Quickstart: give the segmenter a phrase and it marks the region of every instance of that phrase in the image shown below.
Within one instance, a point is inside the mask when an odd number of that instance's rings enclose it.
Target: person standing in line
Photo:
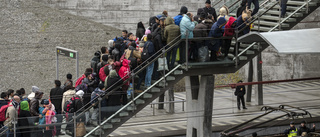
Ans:
[[[298,135],[298,130],[295,126],[295,125],[294,121],[291,121],[290,124],[290,128],[286,129],[284,132],[284,134],[288,135],[288,137],[294,137]]]
[[[240,101],[241,101],[243,109],[248,109],[245,107],[244,96],[246,93],[246,91],[245,86],[241,85],[242,86],[237,86],[234,94],[235,94],[236,97],[237,95],[237,106],[239,110],[241,110],[240,107]],[[241,80],[237,83],[242,83],[243,81]]]

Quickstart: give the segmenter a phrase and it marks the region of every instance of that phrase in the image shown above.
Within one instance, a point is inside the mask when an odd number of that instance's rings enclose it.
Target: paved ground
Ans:
[[[182,111],[182,103],[176,103],[175,108],[176,114],[168,114],[163,110],[156,110],[156,115],[153,117],[152,107],[147,107],[140,112],[111,134],[112,137],[122,137],[127,136],[133,137],[137,136],[141,137],[144,136],[148,137],[155,136],[169,136],[176,133],[185,134],[186,124],[188,110]],[[274,106],[276,107],[282,104],[287,104],[307,109],[314,117],[320,117],[320,108],[315,105],[319,105],[320,95],[320,82],[306,82],[304,83],[297,82],[293,83],[286,83],[271,85],[264,85],[264,104],[270,106]],[[254,92],[253,94],[252,103],[246,103],[248,108],[247,110],[238,110],[236,106],[236,99],[233,95],[233,89],[219,89],[214,92],[213,128],[225,127],[228,126],[238,124],[264,113],[264,111],[260,111],[261,106],[255,106]],[[260,119],[263,120],[267,120],[279,114],[276,113]],[[185,92],[175,93],[175,96],[185,97]]]

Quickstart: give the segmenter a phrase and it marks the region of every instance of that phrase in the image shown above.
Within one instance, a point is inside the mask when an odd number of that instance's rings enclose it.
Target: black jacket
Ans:
[[[143,28],[138,28],[136,31],[136,35],[139,39],[140,41],[141,39],[145,33],[145,29]]]
[[[298,134],[300,137],[302,133],[305,132],[309,133],[310,132],[315,132],[315,128],[311,128],[311,129],[305,126],[304,127],[300,126],[298,130]]]
[[[62,108],[60,107],[63,105],[61,105],[63,94],[64,92],[62,91],[64,90],[59,87],[55,87],[57,88],[52,88],[50,92],[50,97],[52,104],[54,104],[56,112],[60,112]]]
[[[160,49],[161,48],[163,47],[163,42],[162,44],[163,40],[162,42],[161,31],[161,27],[157,27],[159,28],[156,28],[154,32],[152,32],[152,36],[153,40],[152,40],[155,50],[155,52],[158,52]]]
[[[246,93],[246,91],[245,86],[237,86],[236,88],[235,95],[240,97],[245,95]]]
[[[217,15],[215,9],[213,7],[207,8],[205,7],[203,8],[205,13],[206,13],[206,18],[208,15],[212,15],[213,16],[215,21],[217,21]]]
[[[19,117],[18,121],[19,127],[26,127],[30,126],[29,124],[28,117],[31,117],[31,115],[29,111],[21,110],[20,111]],[[21,129],[20,131],[25,133],[21,134],[22,137],[30,137],[30,128],[26,128],[28,129]]]
[[[290,128],[285,130],[284,133],[285,135],[286,133],[286,135],[290,133],[290,131],[294,130],[295,132],[296,128],[297,127],[290,127]]]
[[[111,71],[108,77],[107,82],[107,89],[109,89],[109,90],[106,91],[109,92],[113,90],[115,88],[119,86],[123,83],[122,79],[118,75],[116,72],[117,71]],[[121,105],[120,99],[121,101],[122,91],[120,89],[116,89],[116,91],[112,94],[108,96],[107,103],[108,106],[116,106]],[[109,88],[110,86],[110,89]]]

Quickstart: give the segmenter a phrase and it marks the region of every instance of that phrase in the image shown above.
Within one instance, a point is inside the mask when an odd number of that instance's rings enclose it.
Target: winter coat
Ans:
[[[18,109],[17,109],[13,106],[12,105],[12,101],[9,105],[9,106],[6,111],[5,117],[7,118],[4,122],[3,124],[6,125],[8,124],[8,127],[11,128],[13,127],[13,124],[11,122],[15,116],[15,119],[18,119]]]
[[[128,50],[127,48],[125,51],[125,59],[129,59],[130,55],[131,55],[131,51],[134,50],[132,53],[133,53],[133,56],[131,57],[137,58],[141,58],[141,52],[140,51],[135,49],[134,47],[134,49],[130,49],[130,46]]]
[[[104,85],[106,85],[107,92],[108,92],[117,87],[118,86],[119,86],[123,83],[123,79],[122,81],[121,76],[120,78],[115,70],[112,70],[107,78],[108,79],[104,82],[108,82]],[[118,88],[117,90],[119,90]]]
[[[200,16],[203,11],[204,13],[204,9],[202,8],[198,8],[197,13],[197,14],[198,15],[194,16],[194,20],[199,23],[203,22],[200,20]]]
[[[2,98],[0,98],[0,108],[5,105],[7,105],[11,102],[8,100],[6,100]]]
[[[64,91],[63,96],[61,104],[61,108],[63,112],[64,109],[64,106],[65,102],[74,96],[76,92],[75,90],[69,90],[65,92]]]
[[[237,20],[233,17],[230,17],[227,23],[226,23],[224,32],[223,36],[230,36],[234,35],[235,31],[234,32],[234,27],[232,27],[232,24]]]
[[[39,116],[40,114],[38,110],[39,110],[39,102],[41,98],[41,94],[38,93],[40,92],[36,92],[35,94],[35,98],[32,99],[30,103],[30,112],[32,116]]]
[[[241,15],[237,18],[236,22],[237,20],[237,22],[236,26],[239,31],[245,27],[247,27],[241,32],[239,32],[240,36],[247,34],[250,32],[250,27],[247,25],[246,24],[244,20],[243,22],[242,15]]]
[[[22,101],[20,104],[20,110],[19,117],[18,121],[19,127],[26,127],[30,126],[29,124],[28,117],[32,117],[31,116],[29,109],[29,105],[27,101]],[[30,135],[30,133],[25,133],[24,132],[23,137],[29,137]],[[23,131],[30,131],[30,129],[23,129]]]
[[[59,88],[61,87],[57,87],[52,89],[51,88],[50,95],[50,99],[52,103],[53,104],[57,107],[55,107],[56,112],[58,112],[62,110],[61,108],[61,104],[64,91],[63,93],[63,89]]]
[[[110,65],[108,64],[106,65],[105,66],[100,68],[99,73],[99,77],[102,82],[104,82],[106,78],[107,77],[105,72],[104,71],[104,67],[108,66],[107,67]],[[122,64],[118,61],[114,62],[113,66],[114,65],[116,70],[119,70],[121,65]]]
[[[206,15],[212,15],[213,16],[215,21],[217,21],[217,15],[215,9],[212,7],[209,8],[205,7],[203,8],[205,13],[206,13]],[[206,16],[206,17],[207,17],[208,16]]]
[[[80,99],[76,99],[75,102],[74,111],[77,112],[77,111],[81,112],[84,110],[79,110],[85,105],[83,101],[83,100],[80,96],[76,95],[74,96],[79,98]]]
[[[136,33],[137,39],[138,37],[141,41],[141,39],[145,33],[145,29],[143,28],[137,28]]]
[[[194,29],[193,34],[194,32],[194,37],[207,37],[208,35],[209,29],[211,29],[209,22],[213,22],[211,21],[213,20],[207,19],[203,21],[197,25],[196,26]]]
[[[122,63],[122,67],[120,69],[118,73],[120,77],[121,77],[123,81],[127,80],[130,76],[129,73],[130,75],[130,65],[129,67],[130,61],[126,59],[124,59]],[[129,80],[126,84],[127,85],[129,85],[129,81],[130,82]]]
[[[153,37],[152,41],[154,46],[155,52],[159,51],[161,47],[162,49],[163,46],[161,34],[161,28],[159,27],[153,32],[152,33],[152,37]]]
[[[177,38],[180,34],[180,27],[175,24],[174,25],[174,21],[171,17],[167,17],[165,20],[165,24],[166,26],[164,32],[164,38],[166,38],[167,44],[169,44],[171,47],[177,40],[178,42],[179,38]],[[174,41],[172,40],[177,39]]]
[[[149,56],[150,58],[156,51],[154,45],[152,41],[148,40],[144,45],[145,45],[144,48],[148,46],[148,50]],[[153,56],[152,58],[154,58]]]
[[[210,31],[208,36],[211,37],[213,37],[218,38],[223,36],[223,32],[224,33],[222,28],[226,22],[225,18],[221,17],[222,18],[219,18],[217,22],[214,23]],[[209,47],[209,49],[214,51],[218,51],[222,43],[222,40],[220,39],[214,39],[216,40],[211,40]]]
[[[75,84],[75,88],[76,87],[81,84],[83,79],[87,77],[83,74],[79,79],[78,78]]]
[[[178,15],[174,17],[174,21],[176,25],[180,26],[180,23],[183,17],[183,15],[179,15],[181,14]]]
[[[35,93],[33,92],[28,95],[28,99],[31,100],[35,97]]]
[[[311,129],[305,126],[304,127],[300,126],[298,130],[298,136],[301,136],[303,132],[309,133],[310,132],[315,132],[315,128],[311,128]]]
[[[186,35],[187,29],[189,33],[188,38],[193,38],[193,31],[195,27],[195,23],[190,20],[189,16],[185,15],[184,16],[181,21],[180,24],[181,39],[187,38],[186,37]]]
[[[241,85],[243,86],[237,86],[235,91],[235,95],[239,97],[241,97],[245,95],[246,93],[246,91],[245,86]]]

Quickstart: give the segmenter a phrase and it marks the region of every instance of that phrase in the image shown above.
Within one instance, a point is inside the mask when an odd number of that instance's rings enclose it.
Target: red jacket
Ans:
[[[75,88],[76,87],[81,84],[83,79],[87,77],[83,74],[79,79],[78,78],[75,84]]]
[[[224,36],[230,36],[234,35],[235,31],[234,33],[234,28],[232,28],[232,24],[237,20],[235,18],[231,16],[225,26],[225,29],[223,37]]]
[[[126,59],[124,59],[122,63],[122,67],[120,69],[118,73],[120,77],[121,77],[123,81],[127,80],[130,76],[129,73],[130,75],[130,65],[129,67],[130,61]],[[129,85],[129,81],[125,84],[128,85]]]
[[[99,76],[100,80],[104,83],[105,80],[107,76],[104,71],[104,67],[109,66],[109,64],[106,65],[100,68],[99,72]],[[116,71],[119,71],[119,69],[121,65],[121,63],[117,61],[116,62],[115,61],[113,65],[115,66]]]

